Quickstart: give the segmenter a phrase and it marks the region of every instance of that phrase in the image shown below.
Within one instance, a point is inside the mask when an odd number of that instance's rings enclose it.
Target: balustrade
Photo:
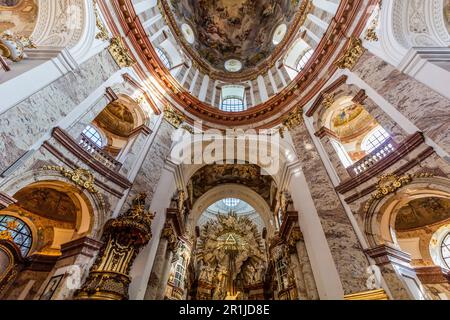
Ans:
[[[118,170],[121,168],[122,164],[116,160],[109,154],[90,140],[86,135],[82,134],[81,135],[79,144],[84,150],[88,152],[97,160],[110,169],[114,170]]]

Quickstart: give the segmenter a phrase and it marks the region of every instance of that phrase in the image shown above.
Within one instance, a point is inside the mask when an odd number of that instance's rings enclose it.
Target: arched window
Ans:
[[[288,288],[289,284],[288,279],[288,273],[287,266],[283,258],[281,258],[276,261],[276,272],[278,280],[278,286],[279,290],[283,290],[287,288]]]
[[[345,168],[346,168],[350,167],[353,163],[352,159],[350,157],[347,152],[344,148],[342,144],[334,140],[331,140],[331,142],[338,155],[338,156],[340,159]]]
[[[157,47],[156,46],[156,51],[160,59],[163,63],[167,69],[171,69],[172,66],[170,60],[165,52],[161,48]]]
[[[223,100],[221,105],[221,109],[222,111],[231,112],[237,112],[244,111],[245,109],[244,102],[242,98],[236,97],[228,97]]]
[[[83,135],[87,137],[90,141],[99,147],[102,147],[103,145],[103,140],[101,135],[97,129],[93,127],[88,125],[83,132]]]
[[[229,207],[235,207],[239,204],[240,200],[235,198],[227,198],[223,200],[224,204]]]
[[[19,247],[23,256],[27,256],[31,248],[32,244],[32,236],[31,231],[24,221],[15,217],[4,215],[0,215],[0,233],[2,237],[9,238]]]
[[[310,49],[307,50],[300,59],[297,64],[297,66],[296,68],[299,72],[302,71],[312,56],[314,52],[314,50],[310,48]]]
[[[179,288],[183,288],[184,284],[184,280],[186,267],[186,260],[184,256],[182,254],[177,261],[175,267],[174,285]]]
[[[442,258],[446,265],[446,267],[450,269],[450,231],[444,238],[441,244],[441,252]]]
[[[363,140],[362,145],[362,149],[368,153],[370,153],[379,147],[389,138],[389,134],[381,127],[377,127],[377,128],[367,135],[367,137]]]

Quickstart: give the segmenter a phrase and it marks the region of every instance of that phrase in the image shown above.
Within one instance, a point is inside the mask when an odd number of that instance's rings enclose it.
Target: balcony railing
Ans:
[[[347,169],[350,175],[350,176],[354,177],[359,175],[363,173],[386,157],[394,152],[396,148],[396,146],[392,138],[388,138],[383,144],[362,159],[357,162],[348,168]]]
[[[118,170],[120,169],[122,164],[116,160],[109,154],[94,143],[86,136],[83,134],[81,134],[80,141],[79,143],[82,148],[89,153],[98,161],[110,169],[114,170]]]

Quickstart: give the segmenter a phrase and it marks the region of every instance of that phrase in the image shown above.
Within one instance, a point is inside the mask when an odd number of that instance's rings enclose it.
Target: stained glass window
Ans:
[[[0,215],[0,233],[4,236],[8,237],[17,244],[20,249],[23,256],[27,256],[29,252],[32,245],[32,237],[30,228],[20,219],[15,217],[4,215]]]
[[[100,134],[97,129],[91,126],[87,126],[83,132],[84,135],[92,142],[99,147],[102,147],[103,143],[102,138]]]
[[[446,267],[450,269],[450,233],[448,233],[444,238],[441,244],[441,251],[442,257],[446,265]]]
[[[171,67],[171,63],[167,55],[161,48],[157,47],[156,50],[157,53],[160,59],[166,67],[168,69],[172,68]]]
[[[222,111],[231,112],[237,112],[244,111],[245,109],[244,103],[243,99],[242,99],[238,97],[230,97],[228,98],[227,98],[222,101],[221,108]]]

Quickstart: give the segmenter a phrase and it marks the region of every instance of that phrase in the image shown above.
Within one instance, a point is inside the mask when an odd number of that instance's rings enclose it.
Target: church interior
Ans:
[[[450,0],[0,0],[0,300],[450,300]]]

